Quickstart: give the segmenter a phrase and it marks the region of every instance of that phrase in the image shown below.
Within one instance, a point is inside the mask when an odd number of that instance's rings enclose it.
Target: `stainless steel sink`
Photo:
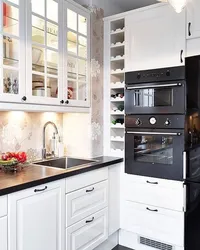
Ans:
[[[89,164],[95,163],[98,161],[83,159],[74,158],[62,157],[64,158],[59,158],[47,160],[42,161],[38,162],[36,162],[33,164],[40,165],[51,167],[66,169],[78,166]]]

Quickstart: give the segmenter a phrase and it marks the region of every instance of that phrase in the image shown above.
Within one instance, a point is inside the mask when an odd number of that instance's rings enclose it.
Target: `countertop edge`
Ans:
[[[35,186],[41,185],[50,182],[55,181],[66,178],[91,171],[93,171],[101,168],[106,167],[120,163],[121,163],[125,160],[123,158],[119,158],[110,161],[104,162],[100,162],[92,166],[87,166],[83,168],[73,170],[73,171],[63,173],[59,173],[55,175],[46,177],[36,180],[31,181],[29,182],[11,186],[11,187],[0,189],[0,196],[7,195],[16,192],[21,191],[25,189],[31,188]],[[97,158],[99,157],[95,158],[93,159],[99,159]]]

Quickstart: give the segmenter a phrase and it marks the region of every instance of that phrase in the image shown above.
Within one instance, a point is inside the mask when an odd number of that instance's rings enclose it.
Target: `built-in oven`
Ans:
[[[125,94],[125,113],[128,114],[184,114],[186,109],[186,90],[185,75],[185,71],[184,67],[175,67],[177,68],[162,69],[150,70],[146,71],[134,72],[130,72],[126,73],[125,79],[126,83]]]
[[[138,116],[130,115],[125,118],[126,125],[125,138],[125,172],[130,174],[174,180],[183,180],[184,176],[184,167],[183,169],[184,161],[184,128],[180,124],[184,123],[184,116],[179,115],[175,116],[156,116],[142,115]]]

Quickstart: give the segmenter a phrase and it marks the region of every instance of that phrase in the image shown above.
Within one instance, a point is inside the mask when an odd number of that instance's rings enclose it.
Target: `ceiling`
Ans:
[[[75,1],[82,5],[91,5],[91,4],[104,9],[105,16],[116,14],[134,9],[157,3],[157,1],[155,0],[73,0]]]

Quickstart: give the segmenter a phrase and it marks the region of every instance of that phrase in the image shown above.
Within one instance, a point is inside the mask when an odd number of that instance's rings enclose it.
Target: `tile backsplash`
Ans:
[[[28,158],[31,162],[38,159],[41,159],[42,154],[43,142],[43,129],[44,125],[47,121],[51,121],[55,123],[58,128],[60,137],[63,137],[63,115],[55,113],[30,113],[18,111],[14,111],[10,112],[0,112],[0,153],[11,151],[23,151],[27,152]],[[46,133],[47,139],[47,143],[46,147],[49,149],[50,136],[52,135],[54,130],[51,126],[48,126]]]

